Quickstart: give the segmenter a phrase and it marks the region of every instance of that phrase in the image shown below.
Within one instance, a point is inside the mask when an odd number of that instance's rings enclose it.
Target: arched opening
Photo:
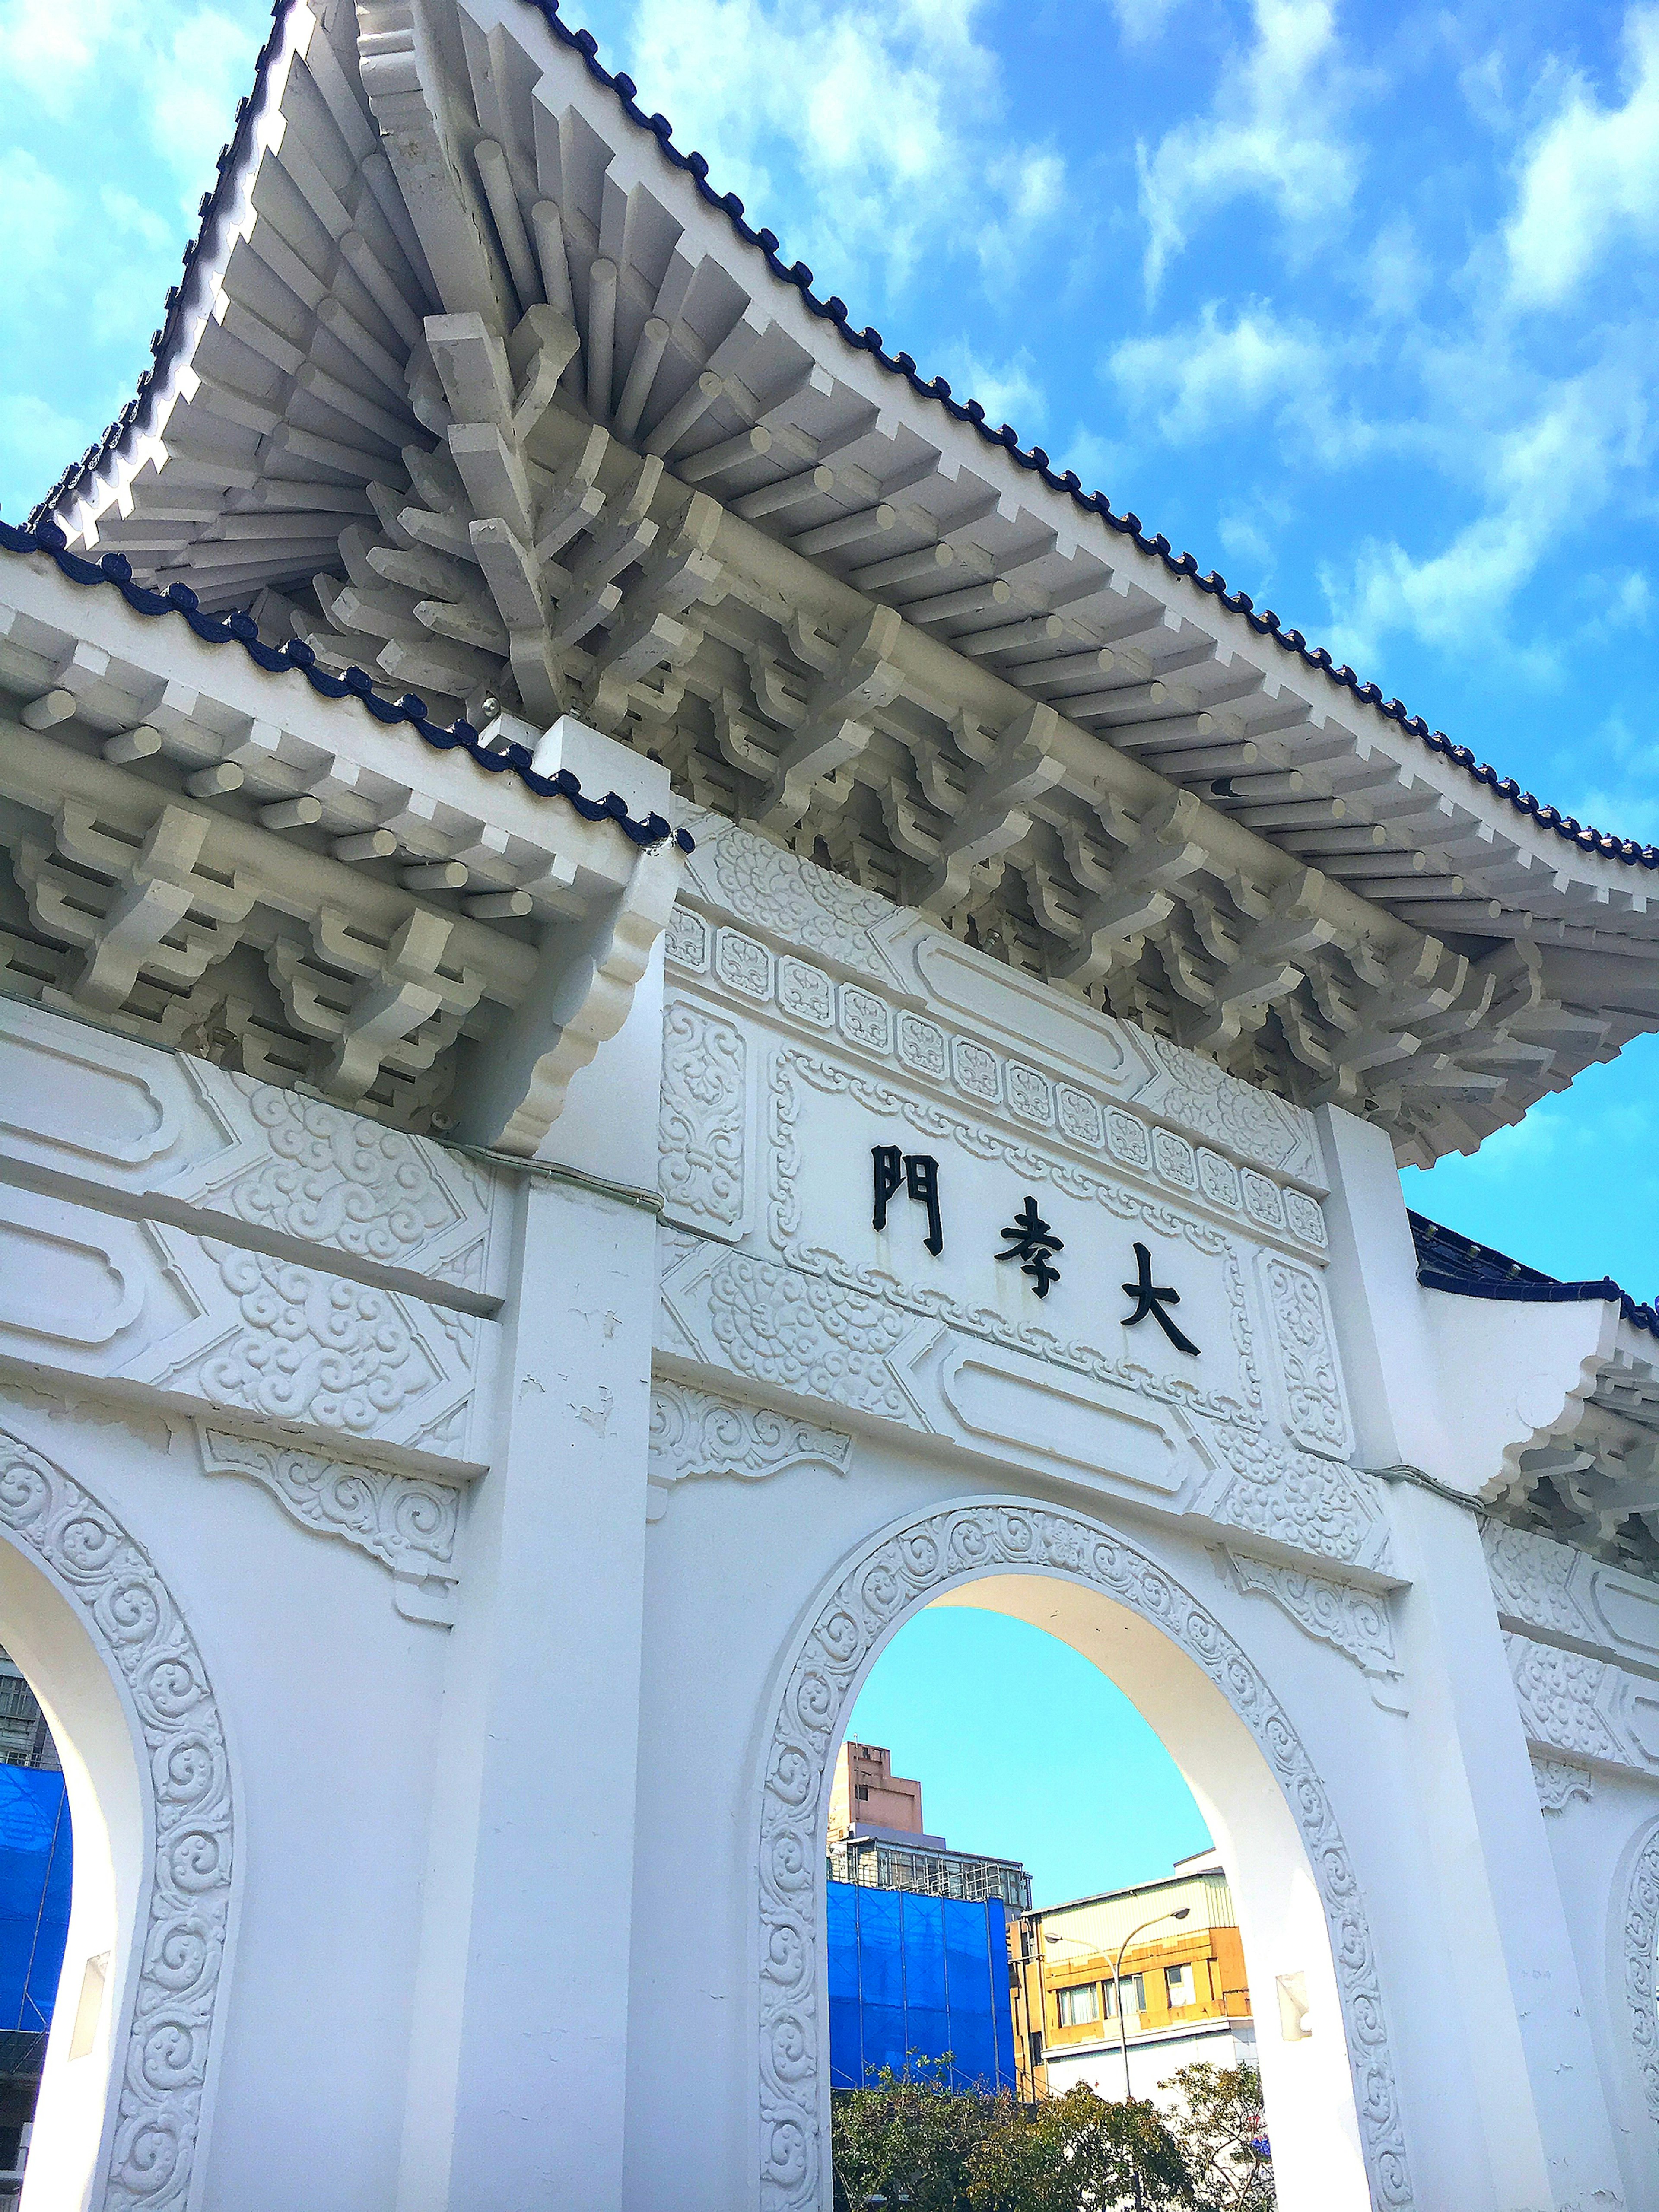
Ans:
[[[1396,2096],[1368,1925],[1334,1811],[1288,1718],[1257,1669],[1212,1615],[1160,1565],[1118,1534],[1079,1516],[1009,1501],[934,1512],[878,1538],[848,1565],[821,1602],[793,1658],[779,1702],[766,1773],[761,1867],[761,2203],[766,2212],[817,2212],[830,2204],[827,1960],[823,1847],[836,1753],[869,1669],[902,1625],[929,1604],[984,1607],[1026,1622],[1070,1645],[1121,1688],[1154,1729],[1190,1787],[1232,1881],[1250,1988],[1294,1992],[1296,2019],[1259,2042],[1279,2203],[1289,2212],[1352,2212],[1411,2202]]]
[[[9,1543],[0,1542],[0,1639],[38,1698],[61,1760],[73,1844],[73,1879],[68,1931],[29,2145],[21,2212],[82,2204],[98,2172],[110,2113],[112,2053],[146,1868],[143,1794],[129,1722],[108,1668],[78,1612],[44,1573]]]

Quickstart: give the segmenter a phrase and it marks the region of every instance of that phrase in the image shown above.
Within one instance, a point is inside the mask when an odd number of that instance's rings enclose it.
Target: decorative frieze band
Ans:
[[[868,988],[845,981],[680,906],[676,908],[668,930],[668,960],[688,975],[710,977],[738,999],[845,1044],[864,1057],[878,1059],[933,1091],[949,1094],[981,1117],[990,1115],[1114,1166],[1184,1202],[1214,1211],[1261,1234],[1322,1254],[1328,1240],[1321,1206],[1305,1192],[1200,1144],[1077,1083],[1062,1080],[948,1025],[934,1013],[893,1005]]]

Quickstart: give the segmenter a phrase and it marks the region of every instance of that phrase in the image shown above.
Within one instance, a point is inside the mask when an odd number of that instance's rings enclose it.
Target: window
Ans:
[[[869,1796],[869,1788],[867,1784],[860,1784],[854,1785],[854,1796],[856,1802],[867,1802]]]
[[[1144,1976],[1138,1972],[1121,1976],[1121,1983],[1126,2014],[1145,2014]],[[1103,1985],[1105,2004],[1105,2016],[1109,2019],[1116,2017],[1114,1984],[1109,1981]]]
[[[1172,2008],[1190,2006],[1195,2002],[1194,1969],[1190,1962],[1164,1969],[1167,2003]]]
[[[1063,2027],[1079,2027],[1099,2019],[1098,1984],[1091,1983],[1060,1988],[1055,1992],[1059,2023]]]

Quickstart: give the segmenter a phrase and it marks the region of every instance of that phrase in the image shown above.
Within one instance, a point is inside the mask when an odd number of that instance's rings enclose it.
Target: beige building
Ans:
[[[1126,2081],[1117,2007],[1121,1992],[1130,2087],[1137,2097],[1152,2097],[1181,2067],[1203,2060],[1223,2067],[1255,2062],[1255,2035],[1235,1907],[1229,1881],[1218,1857],[1211,1851],[1179,1862],[1169,1878],[1028,1914],[1023,1959],[1016,1963],[1027,2044],[1023,2063],[1040,2093],[1059,2095],[1082,2081],[1109,2100],[1123,2097]]]
[[[847,1741],[841,1748],[834,1770],[828,1829],[831,1844],[862,1828],[875,1828],[920,1838],[924,1832],[921,1781],[893,1775],[889,1749]]]

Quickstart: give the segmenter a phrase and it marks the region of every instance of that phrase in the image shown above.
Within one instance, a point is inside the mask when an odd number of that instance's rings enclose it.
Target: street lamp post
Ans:
[[[1165,1920],[1182,1921],[1190,1916],[1190,1907],[1183,1907],[1153,1917],[1132,1930],[1119,1947],[1112,1970],[1115,2002],[1119,2024],[1121,2049],[1125,2072],[1125,2102],[1133,2102],[1126,2026],[1121,1986],[1121,1969],[1123,1958],[1130,1945],[1139,1934]]]

